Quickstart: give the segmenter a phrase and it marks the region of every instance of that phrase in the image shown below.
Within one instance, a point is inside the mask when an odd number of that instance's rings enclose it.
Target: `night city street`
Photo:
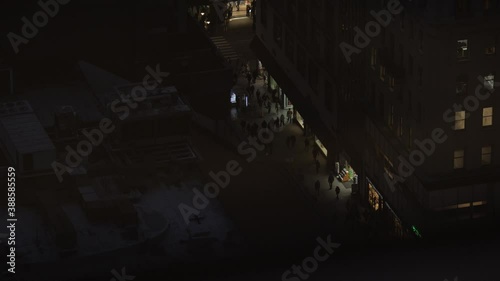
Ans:
[[[500,58],[495,49],[500,43],[500,0],[145,0],[141,1],[17,0],[0,4],[0,182],[3,187],[0,197],[1,281],[376,281],[500,281],[500,152],[500,96]]]

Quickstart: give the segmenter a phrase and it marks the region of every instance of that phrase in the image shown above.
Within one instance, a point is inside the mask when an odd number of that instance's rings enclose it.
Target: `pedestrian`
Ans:
[[[318,175],[319,173],[320,165],[320,161],[319,160],[315,160],[316,167],[316,171]]]
[[[318,196],[319,196],[320,186],[320,182],[318,179],[315,183],[315,189]]]
[[[284,126],[285,124],[285,118],[284,114],[281,114],[280,118],[281,126]]]
[[[293,113],[291,109],[288,109],[287,114],[287,123],[291,123],[292,121],[292,117]]]
[[[271,112],[272,107],[271,106],[270,102],[267,103],[268,114],[272,113]]]
[[[331,172],[328,178],[328,182],[330,187],[329,190],[332,190],[334,179],[334,177],[333,172]]]
[[[310,140],[306,137],[304,141],[305,147],[305,151],[307,152],[309,148],[309,143],[310,145],[309,141]]]
[[[241,0],[237,0],[236,3],[237,11],[240,11],[240,8]]]
[[[279,114],[279,103],[277,102],[276,101],[275,106],[276,114]]]
[[[319,153],[319,152],[316,146],[314,146],[312,152],[312,153],[314,160],[316,160]]]
[[[340,189],[338,185],[335,190],[337,198],[338,201],[339,197]]]

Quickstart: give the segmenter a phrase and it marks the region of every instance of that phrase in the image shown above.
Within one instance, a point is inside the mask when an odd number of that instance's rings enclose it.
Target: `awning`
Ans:
[[[283,90],[291,101],[294,107],[304,119],[306,124],[311,127],[313,132],[328,149],[330,144],[333,140],[333,134],[331,131],[325,124],[316,110],[310,98],[303,96],[298,90],[294,83],[287,75],[273,57],[269,50],[265,46],[257,36],[255,36],[250,44],[250,48],[255,52],[258,58]]]

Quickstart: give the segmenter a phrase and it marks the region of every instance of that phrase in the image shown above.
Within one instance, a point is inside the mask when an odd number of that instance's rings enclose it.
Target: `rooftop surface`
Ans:
[[[0,109],[5,110],[4,114],[0,114],[0,122],[7,134],[7,138],[10,140],[11,144],[15,146],[17,151],[22,154],[51,150],[56,149],[48,136],[40,122],[29,105],[26,101],[18,101],[16,102],[6,103],[0,104]]]

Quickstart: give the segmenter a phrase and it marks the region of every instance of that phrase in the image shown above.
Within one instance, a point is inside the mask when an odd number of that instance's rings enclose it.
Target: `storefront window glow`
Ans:
[[[305,128],[304,124],[304,120],[303,118],[297,110],[296,115],[296,120],[297,120],[299,124],[302,128],[303,129]]]
[[[326,157],[328,154],[328,150],[326,148],[317,137],[315,137],[315,141],[318,146],[320,149],[324,154]]]
[[[380,202],[381,202],[381,198],[380,194],[379,194],[371,183],[370,181],[368,184],[368,196],[369,202],[372,207],[375,211],[377,211],[382,208],[381,207]]]

